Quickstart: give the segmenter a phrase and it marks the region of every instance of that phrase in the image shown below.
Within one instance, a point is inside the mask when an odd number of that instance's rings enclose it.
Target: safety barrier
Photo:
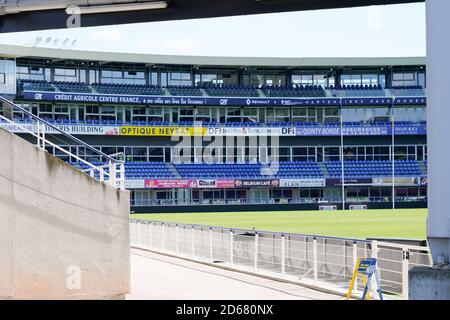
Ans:
[[[125,168],[124,161],[116,160],[111,156],[107,155],[75,137],[65,132],[56,126],[37,116],[27,110],[0,96],[0,117],[1,127],[12,132],[29,134],[37,139],[37,146],[45,150],[47,146],[53,147],[57,150],[82,164],[86,165],[88,169],[79,169],[94,178],[102,182],[106,182],[112,186],[121,190],[125,189]],[[100,166],[95,165],[91,162],[87,161],[88,155],[86,153],[86,159],[76,155],[48,139],[49,135],[54,135],[54,133],[61,135],[65,138],[66,145],[69,140],[74,145],[86,147],[84,148],[89,151],[89,156],[99,156],[105,159],[108,164]],[[18,123],[14,121],[15,113],[20,113],[29,118],[30,122],[29,124]],[[62,138],[56,138],[58,141]]]
[[[347,290],[358,258],[377,257],[381,280],[382,289],[394,297],[408,299],[408,271],[415,266],[431,266],[431,259],[428,247],[423,247],[384,242],[307,235],[227,228],[131,219],[131,243],[133,247],[169,254],[202,262],[215,263],[231,268],[247,271],[289,280],[311,286],[343,292]],[[356,282],[355,287],[356,291],[361,290],[363,284]]]

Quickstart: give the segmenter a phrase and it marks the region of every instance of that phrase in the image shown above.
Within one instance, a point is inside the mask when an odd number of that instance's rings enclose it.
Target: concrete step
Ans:
[[[257,91],[259,95],[260,98],[265,98],[268,97],[264,94],[263,90],[259,89],[257,89]]]
[[[171,163],[166,163],[166,165],[171,173],[177,178],[181,178],[181,176],[175,166]]]
[[[422,173],[422,174],[426,176],[428,172],[427,167],[425,163],[426,162],[418,162],[418,165]]]
[[[319,163],[318,164],[321,170],[324,177],[329,177],[330,175],[328,170],[325,164],[326,163],[321,162]]]

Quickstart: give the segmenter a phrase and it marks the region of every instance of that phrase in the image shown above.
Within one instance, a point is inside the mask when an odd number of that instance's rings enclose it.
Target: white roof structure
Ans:
[[[359,57],[337,58],[330,57],[324,58],[310,58],[306,57],[292,58],[262,57],[235,57],[213,56],[193,56],[171,55],[156,55],[150,54],[128,53],[93,51],[85,51],[36,47],[29,47],[9,45],[0,45],[0,57],[9,58],[30,57],[56,59],[67,59],[91,61],[132,63],[141,63],[150,65],[159,64],[174,64],[224,66],[260,66],[283,67],[324,67],[333,66],[337,67],[366,66],[402,66],[425,65],[426,61],[425,57]]]

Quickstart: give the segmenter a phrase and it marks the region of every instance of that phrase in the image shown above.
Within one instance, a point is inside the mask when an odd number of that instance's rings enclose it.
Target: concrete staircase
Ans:
[[[166,165],[169,170],[172,174],[172,175],[178,179],[182,178],[175,166],[171,163],[166,163]]]
[[[209,96],[205,89],[201,88],[200,90],[202,94],[202,96],[204,96],[208,97]]]
[[[418,162],[418,165],[420,169],[422,174],[425,176],[426,176],[428,172],[427,167],[425,163],[426,162],[420,161],[422,162]]]
[[[264,94],[263,90],[259,89],[257,89],[258,94],[260,98],[266,98],[268,97]]]
[[[325,164],[326,163],[320,162],[319,161],[318,165],[320,168],[324,177],[330,177],[329,171],[328,170]]]

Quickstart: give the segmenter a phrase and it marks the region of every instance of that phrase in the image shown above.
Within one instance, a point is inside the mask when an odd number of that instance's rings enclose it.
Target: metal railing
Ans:
[[[234,199],[206,199],[200,200],[190,199],[161,199],[157,200],[149,199],[131,199],[131,207],[167,206],[191,206],[214,205],[246,205],[269,204],[340,204],[342,198],[331,197],[323,198],[313,198],[283,198],[261,199],[250,199],[246,198]],[[346,202],[350,204],[384,203],[391,203],[391,197],[373,197],[353,198],[346,198]],[[423,196],[421,197],[396,197],[396,202],[427,202],[427,196]]]
[[[377,257],[381,278],[381,285],[384,292],[400,299],[408,299],[408,273],[411,268],[417,266],[431,266],[431,259],[428,247],[422,247],[384,242],[295,234],[205,226],[132,219],[130,224],[131,230],[131,246],[134,247],[177,256],[202,262],[213,263],[236,269],[293,281],[302,284],[345,292],[348,288],[358,258]],[[363,284],[359,281],[355,286],[356,292],[361,292]]]
[[[82,164],[86,165],[89,168],[81,170],[96,179],[102,182],[106,182],[116,188],[125,189],[125,166],[124,161],[120,161],[96,149],[90,145],[75,137],[64,132],[64,131],[43,119],[40,118],[27,110],[15,104],[11,101],[1,96],[0,97],[0,121],[9,125],[1,127],[7,130],[13,132],[25,133],[37,138],[37,146],[44,150],[49,146],[53,147],[57,150],[69,156]],[[52,134],[56,132],[64,137],[71,142],[76,145],[83,146],[93,154],[102,157],[107,160],[108,164],[100,166],[95,165],[79,156],[74,154],[48,139],[48,129],[51,129]],[[33,124],[23,124],[14,122],[14,112],[20,112],[28,117]],[[9,128],[14,128],[18,130],[8,129]]]
[[[256,128],[267,128],[293,126],[309,128],[327,128],[339,126],[339,121],[333,122],[326,122],[322,123],[318,122],[298,122],[292,121],[281,124],[280,123],[238,122],[220,123],[196,120],[196,121],[179,122],[163,121],[149,121],[151,122],[136,120],[132,121],[110,120],[84,120],[62,119],[48,119],[47,121],[55,125],[72,125],[95,126],[160,126],[184,126],[201,125],[204,127],[246,127],[250,126]],[[369,128],[374,127],[389,127],[393,124],[389,122],[343,122],[344,128],[363,127]],[[409,128],[416,127],[421,127],[426,123],[420,122],[414,122],[412,121],[407,124]],[[29,119],[23,118],[18,118],[18,123],[29,123]],[[403,124],[397,121],[396,125],[400,126]]]

